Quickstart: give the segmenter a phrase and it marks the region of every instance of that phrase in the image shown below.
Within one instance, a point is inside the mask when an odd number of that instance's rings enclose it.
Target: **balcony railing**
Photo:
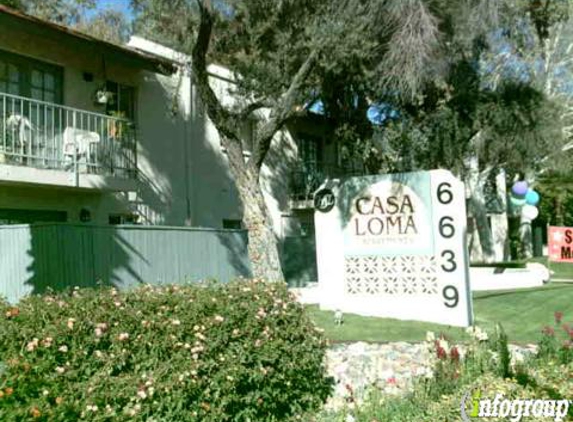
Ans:
[[[136,144],[134,124],[126,119],[91,112],[8,94],[0,93],[0,164],[6,164],[64,171],[79,174],[92,174],[130,179],[136,177]]]
[[[313,194],[327,178],[347,177],[364,175],[365,173],[363,166],[355,165],[341,165],[317,161],[305,161],[297,164],[291,173],[290,186],[290,198],[293,200],[307,200],[312,199]]]

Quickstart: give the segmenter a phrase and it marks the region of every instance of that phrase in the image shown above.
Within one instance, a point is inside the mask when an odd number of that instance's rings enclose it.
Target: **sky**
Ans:
[[[96,0],[98,10],[99,9],[108,9],[110,8],[122,11],[127,15],[125,16],[131,17],[132,13],[130,7],[130,0]]]

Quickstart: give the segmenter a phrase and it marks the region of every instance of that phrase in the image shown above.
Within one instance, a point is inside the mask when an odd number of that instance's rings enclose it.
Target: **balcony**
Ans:
[[[305,161],[297,164],[291,173],[290,182],[290,203],[291,209],[309,209],[313,208],[313,194],[320,186],[324,181],[330,178],[338,178],[364,175],[365,173],[363,166],[350,164],[342,165],[331,163],[316,161]]]
[[[116,191],[134,190],[137,170],[135,129],[133,123],[126,119],[96,113],[4,93],[0,93],[0,182],[111,190]]]

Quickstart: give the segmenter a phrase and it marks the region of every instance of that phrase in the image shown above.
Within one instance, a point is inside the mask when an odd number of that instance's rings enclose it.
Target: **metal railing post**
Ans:
[[[73,140],[73,159],[74,173],[75,183],[76,187],[79,187],[79,176],[78,155],[78,151],[77,138],[75,135],[75,131],[77,128],[77,119],[76,112],[74,109],[72,117],[74,133]]]

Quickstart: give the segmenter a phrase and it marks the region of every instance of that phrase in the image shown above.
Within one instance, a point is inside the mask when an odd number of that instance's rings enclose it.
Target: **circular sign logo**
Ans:
[[[314,200],[314,205],[315,209],[321,212],[325,213],[330,211],[334,207],[335,203],[335,196],[331,189],[322,189],[315,193]]]

